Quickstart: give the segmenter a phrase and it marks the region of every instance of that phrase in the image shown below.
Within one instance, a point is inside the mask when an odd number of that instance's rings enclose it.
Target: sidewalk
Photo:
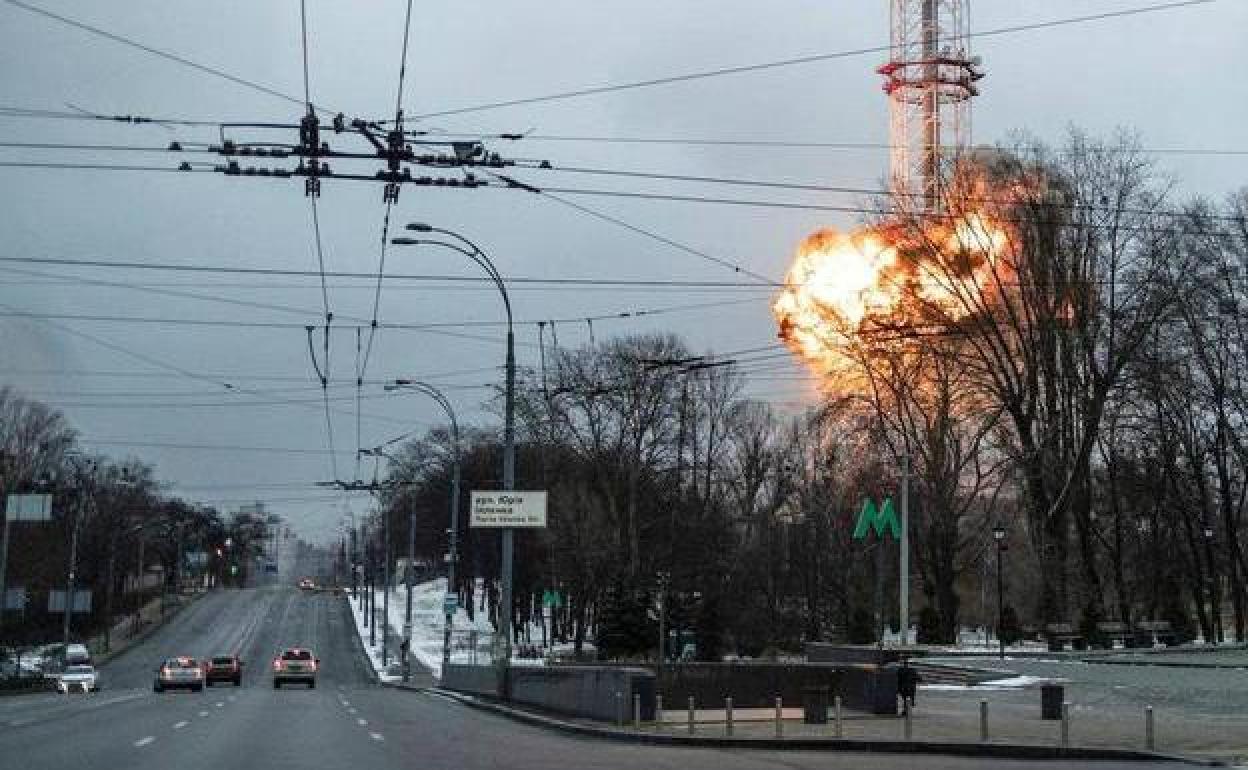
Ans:
[[[919,706],[912,715],[910,741],[980,743],[980,700],[988,700],[988,743],[996,745],[1023,744],[1059,747],[1061,740],[1061,722],[1040,720],[1039,692],[1033,690],[1035,703],[1015,703],[971,695],[954,696],[943,693],[921,693]],[[1248,718],[1203,716],[1200,720],[1160,711],[1154,714],[1156,751],[1240,762],[1248,760]],[[1072,703],[1069,736],[1071,746],[1145,750],[1145,712],[1128,713]],[[850,740],[905,741],[905,721],[901,717],[878,716],[844,710],[839,737]],[[738,738],[776,738],[775,709],[734,709],[732,736]],[[781,730],[784,739],[837,738],[837,727],[830,709],[827,725],[805,724],[801,708],[787,707],[782,711]],[[674,708],[665,703],[661,722],[642,724],[641,731],[671,735],[689,735],[687,708]],[[693,735],[712,737],[726,737],[725,710],[721,709],[695,709]],[[631,727],[631,704],[625,707],[625,726]]]
[[[97,664],[102,664],[118,656],[129,648],[145,639],[161,627],[181,610],[202,596],[204,592],[197,592],[188,596],[174,595],[154,598],[140,609],[137,626],[134,615],[129,615],[116,622],[111,630],[111,649],[104,651],[104,634],[102,633],[88,639],[86,643]]]
[[[436,688],[434,693],[471,707],[537,726],[590,737],[649,745],[677,745],[732,749],[869,752],[878,752],[1011,759],[1042,759],[1186,762],[1206,766],[1223,764],[1221,760],[1127,747],[1106,747],[1073,742],[1068,746],[1030,741],[984,741],[923,736],[913,733],[909,739],[899,732],[891,735],[865,732],[859,735],[851,735],[846,720],[844,737],[836,738],[834,725],[821,726],[828,729],[800,732],[789,728],[803,724],[786,719],[797,710],[786,711],[781,737],[776,736],[774,723],[735,721],[732,736],[724,734],[722,722],[716,730],[711,723],[696,722],[693,734],[670,723],[613,724],[553,715],[545,712]],[[862,716],[861,721],[888,724],[899,729],[905,725],[900,719]]]
[[[364,627],[365,615],[362,609],[363,603],[363,591],[358,599],[352,599],[348,591],[345,597],[352,614],[362,649],[368,659],[369,664],[380,682],[384,684],[401,684],[401,634],[390,625],[379,622],[382,616],[382,603],[378,602],[373,620],[376,624],[376,628]],[[433,674],[416,656],[412,656],[409,686],[421,688],[431,686],[435,683]],[[382,658],[382,638],[383,628],[387,642],[387,655],[385,664]],[[369,644],[371,634],[375,644]]]

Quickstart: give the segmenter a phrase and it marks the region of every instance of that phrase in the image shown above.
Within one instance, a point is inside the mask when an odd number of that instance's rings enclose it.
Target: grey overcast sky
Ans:
[[[264,500],[310,540],[330,539],[346,505],[362,512],[368,499],[336,497],[310,484],[331,477],[320,397],[301,328],[254,328],[61,320],[52,323],[0,318],[0,380],[62,409],[90,448],[152,462],[178,493],[229,509],[246,500]],[[415,0],[404,103],[408,115],[586,87],[887,44],[888,0],[544,0]],[[1128,127],[1150,148],[1235,151],[1218,154],[1163,154],[1157,160],[1175,180],[1177,194],[1219,197],[1248,183],[1247,0],[1222,0],[1167,11],[985,38],[972,44],[988,74],[974,108],[975,142],[1000,142],[1019,130],[1057,142],[1070,125],[1098,134]],[[315,270],[310,209],[300,181],[171,174],[0,168],[0,255]],[[869,54],[711,79],[408,122],[449,132],[886,143],[887,107],[875,70],[884,56]],[[204,119],[296,122],[301,107],[48,19],[0,1],[0,106]],[[394,225],[419,219],[462,232],[492,254],[503,276],[750,281],[721,266],[521,191],[406,188],[394,212]],[[322,292],[315,278],[197,274],[0,262],[0,311],[318,324]],[[299,2],[152,0],[28,0],[32,4],[296,96],[303,93]],[[882,149],[793,149],[530,140],[490,144],[505,156],[548,159],[562,165],[878,188],[888,161]],[[434,404],[419,396],[382,393],[381,380],[417,376],[445,386],[465,422],[491,426],[484,385],[501,381],[502,329],[460,328],[474,338],[411,330],[380,330],[367,372],[361,428],[364,447],[441,420]],[[696,351],[730,351],[776,344],[766,290],[555,289],[515,285],[516,319],[572,318],[671,307],[672,313],[593,324],[595,336],[660,330],[680,333]],[[392,118],[406,1],[307,0],[311,92],[314,103],[355,117]],[[576,197],[576,201],[767,277],[782,278],[796,242],[818,226],[852,224],[854,215],[677,202]],[[327,270],[376,272],[383,210],[379,185],[329,180],[319,203]],[[378,315],[383,323],[499,321],[503,309],[491,288],[387,280]],[[212,130],[0,117],[0,141],[155,145],[216,139]],[[853,197],[517,170],[515,177],[540,185],[859,205]],[[339,476],[355,476],[355,321],[340,320],[331,339],[331,382]],[[975,0],[971,28],[981,30],[1140,7],[1139,0]],[[799,368],[780,357],[759,366],[748,392],[789,409],[811,401],[813,390]],[[2,148],[0,160],[177,165],[177,156]],[[474,267],[450,251],[390,249],[386,271],[477,276]],[[330,279],[329,301],[338,319],[371,317],[372,287],[365,281]],[[520,364],[536,364],[537,326],[528,322],[517,329]],[[560,346],[587,343],[588,323],[557,323]],[[186,449],[140,444],[202,445],[235,449]],[[152,361],[208,378],[194,380]]]

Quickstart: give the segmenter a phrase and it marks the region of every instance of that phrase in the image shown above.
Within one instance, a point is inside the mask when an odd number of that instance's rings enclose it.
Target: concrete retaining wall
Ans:
[[[498,668],[491,666],[460,664],[444,664],[442,671],[441,686],[447,689],[470,694],[491,697],[499,697],[500,693]]]
[[[665,666],[658,686],[667,708],[683,708],[691,695],[699,707],[719,708],[730,695],[736,707],[755,708],[773,706],[775,697],[781,697],[786,705],[797,706],[803,703],[803,690],[813,687],[828,688],[830,698],[840,694],[844,708],[879,714],[896,714],[896,673],[894,668],[859,664],[788,663],[757,661],[720,663],[682,663]]]
[[[640,696],[642,720],[653,720],[655,705],[655,678],[653,673],[643,668],[612,666],[518,666],[508,669],[505,698],[499,687],[498,669],[493,667],[455,664],[444,666],[441,686],[449,690],[500,699],[508,702],[538,707],[551,712],[606,721],[632,721],[633,696]]]
[[[611,666],[539,667],[515,667],[509,670],[510,700],[515,703],[533,705],[553,712],[608,721],[632,721],[633,696],[640,696],[642,720],[653,720],[655,703],[655,675],[647,669]]]

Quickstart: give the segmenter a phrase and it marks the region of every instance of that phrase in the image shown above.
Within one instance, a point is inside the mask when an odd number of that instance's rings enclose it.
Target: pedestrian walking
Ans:
[[[908,659],[902,657],[897,673],[897,692],[902,701],[902,715],[909,715],[915,703],[917,688],[922,676],[909,664]]]

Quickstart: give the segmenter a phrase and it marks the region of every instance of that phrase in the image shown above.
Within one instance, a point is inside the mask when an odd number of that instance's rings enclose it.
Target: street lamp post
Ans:
[[[1221,641],[1221,620],[1220,615],[1221,607],[1220,594],[1214,556],[1213,543],[1215,531],[1210,523],[1205,522],[1202,527],[1202,532],[1208,567],[1208,593],[1210,610],[1209,617],[1211,641],[1216,643]]]
[[[445,411],[450,422],[452,442],[452,479],[448,549],[446,556],[447,570],[447,595],[444,599],[444,633],[442,657],[444,665],[449,662],[454,610],[447,602],[447,598],[456,592],[457,533],[458,527],[458,508],[460,495],[461,465],[460,437],[456,415],[450,402],[440,390],[428,383],[404,379],[400,379],[383,387],[387,390],[410,388],[426,394],[435,400]],[[407,600],[406,598],[404,637],[410,653],[412,618],[412,565],[414,561],[415,541],[415,510],[413,505],[409,510],[408,570],[406,574]],[[404,681],[408,681],[410,674],[410,665],[404,665]]]
[[[999,645],[999,658],[1004,661],[1005,655],[1005,645],[1003,633],[1004,624],[1002,556],[1005,546],[1006,530],[1003,525],[997,524],[991,529],[996,548],[997,596],[997,633]]]
[[[493,281],[501,294],[507,317],[504,439],[503,462],[503,490],[514,490],[514,411],[515,369],[513,315],[508,293],[501,275],[489,257],[474,243],[465,237],[452,231],[422,223],[411,223],[405,227],[410,231],[421,233],[436,233],[456,239],[462,246],[435,239],[400,237],[392,238],[391,243],[397,245],[437,245],[457,251],[470,259],[483,269]],[[512,528],[503,528],[501,535],[502,545],[501,561],[502,583],[500,631],[502,636],[501,665],[504,669],[509,665],[511,653],[514,534]]]
[[[95,469],[95,462],[87,459],[79,469],[78,477],[82,479],[82,491],[83,497],[71,528],[71,540],[66,583],[65,604],[62,628],[62,642],[67,645],[70,640],[71,620],[76,577],[78,540],[81,526],[91,500],[90,488]]]

